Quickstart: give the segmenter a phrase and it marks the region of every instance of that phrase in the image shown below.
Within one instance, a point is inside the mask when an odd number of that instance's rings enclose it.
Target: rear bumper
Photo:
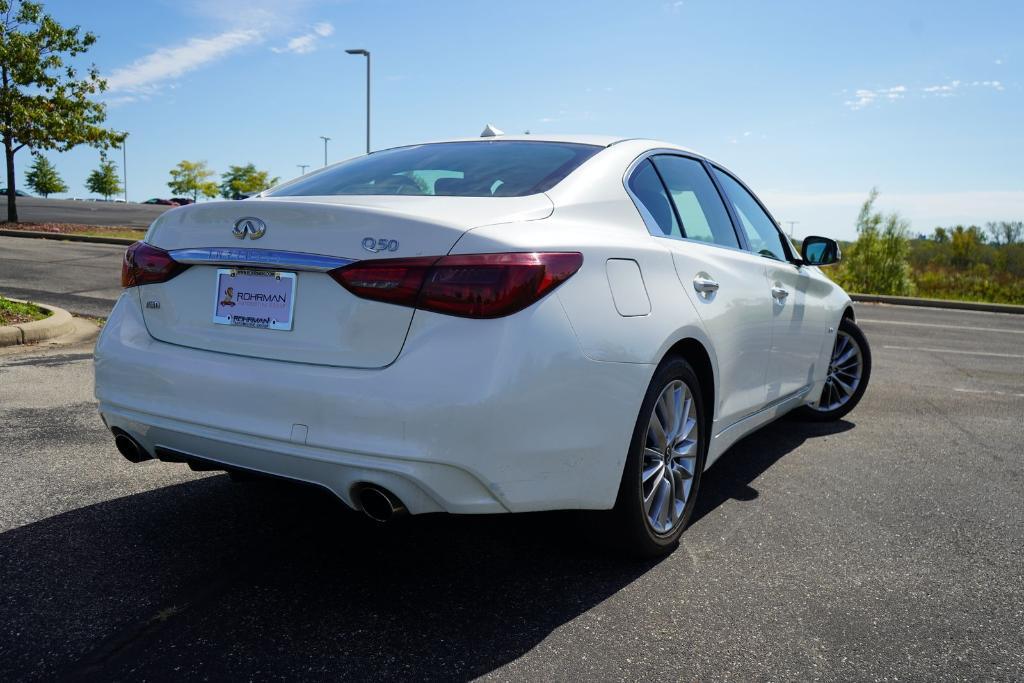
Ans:
[[[96,393],[105,422],[134,436],[151,454],[158,446],[218,462],[325,486],[354,508],[353,488],[362,483],[374,483],[395,492],[412,512],[486,513],[570,508],[603,509],[613,506],[630,437],[653,365],[589,361],[582,353],[557,298],[549,297],[517,315],[497,320],[467,320],[417,311],[402,353],[394,364],[383,369],[363,370],[265,360],[187,348],[154,340],[145,329],[137,292],[129,289],[118,301],[96,347]]]

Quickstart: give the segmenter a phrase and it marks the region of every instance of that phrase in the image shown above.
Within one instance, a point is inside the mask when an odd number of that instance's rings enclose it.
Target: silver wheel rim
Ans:
[[[658,534],[669,534],[680,524],[692,489],[699,446],[699,429],[695,404],[689,387],[682,380],[674,380],[664,387],[654,405],[649,421],[644,450],[640,487],[644,512],[651,527]]]
[[[851,400],[860,385],[863,371],[863,355],[860,346],[850,334],[840,330],[837,335],[829,365],[827,378],[818,404],[815,409],[822,412],[832,411],[843,406]]]

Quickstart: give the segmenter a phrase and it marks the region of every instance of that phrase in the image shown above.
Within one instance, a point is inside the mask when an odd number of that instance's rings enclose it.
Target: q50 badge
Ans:
[[[394,252],[398,250],[399,246],[398,240],[382,238],[378,239],[370,237],[365,237],[362,241],[362,248],[372,253],[389,252]]]

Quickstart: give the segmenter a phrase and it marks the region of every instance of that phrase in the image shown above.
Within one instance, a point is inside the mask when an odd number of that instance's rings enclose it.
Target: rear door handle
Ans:
[[[777,301],[781,303],[785,301],[789,294],[789,292],[784,289],[780,287],[772,287],[772,295]]]
[[[709,294],[717,291],[720,286],[718,282],[708,278],[698,276],[694,278],[693,283],[694,288],[698,293]]]

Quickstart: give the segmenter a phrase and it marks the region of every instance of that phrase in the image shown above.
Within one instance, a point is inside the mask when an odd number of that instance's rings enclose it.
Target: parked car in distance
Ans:
[[[34,196],[20,190],[15,189],[15,196],[20,197],[30,197]],[[5,196],[9,193],[7,188],[0,188],[0,196]]]
[[[134,462],[154,458],[242,475],[267,474],[318,484],[379,522],[407,513],[499,513],[562,509],[591,510],[607,537],[640,556],[653,556],[673,550],[694,510],[703,472],[737,440],[792,410],[811,420],[837,420],[855,407],[868,386],[872,357],[848,296],[819,269],[840,260],[839,244],[827,237],[806,237],[799,254],[751,190],[723,166],[685,148],[651,140],[529,135],[438,142],[375,152],[293,180],[246,202],[210,202],[163,214],[125,255],[121,295],[96,345],[95,386],[100,412],[122,455]]]
[[[189,198],[179,197],[171,197],[170,202],[179,206],[191,205],[195,203],[194,199]]]
[[[177,204],[169,199],[155,198],[151,198],[141,203],[152,205],[160,205],[177,206]]]

